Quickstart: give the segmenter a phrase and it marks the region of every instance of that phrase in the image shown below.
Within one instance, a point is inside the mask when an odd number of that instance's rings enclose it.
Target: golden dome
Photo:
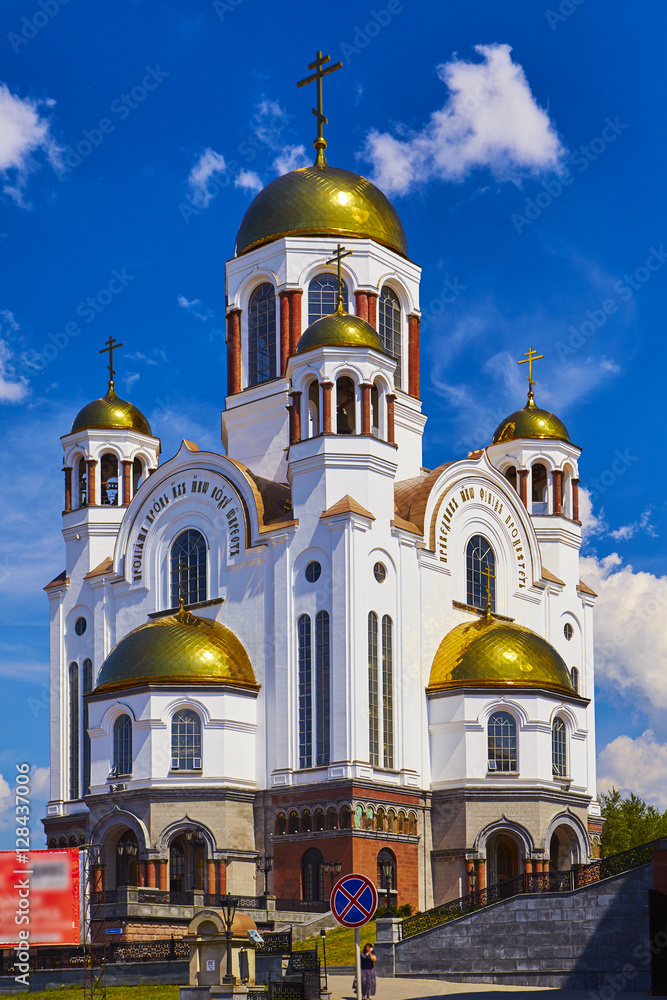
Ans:
[[[430,692],[462,687],[497,688],[543,688],[563,694],[574,695],[569,671],[562,657],[543,637],[520,625],[499,620],[483,618],[475,621],[463,623],[457,626],[443,638],[434,658],[428,688]]]
[[[385,195],[367,179],[344,169],[313,165],[286,173],[269,183],[253,200],[245,213],[237,234],[235,254],[237,256],[282,237],[300,235],[370,238],[407,257],[408,252],[406,235],[397,213]]]
[[[359,317],[351,315],[343,311],[338,312],[322,317],[311,324],[302,335],[297,345],[296,354],[301,354],[313,349],[325,346],[343,347],[369,348],[386,354],[378,333],[365,321]]]
[[[493,436],[492,445],[522,438],[535,439],[552,439],[561,440],[569,443],[570,439],[567,429],[559,418],[550,412],[536,406],[531,392],[526,406],[507,417],[497,428]]]
[[[189,685],[224,684],[255,690],[259,689],[248,654],[238,637],[225,626],[213,620],[195,617],[185,612],[152,620],[133,630],[116,645],[103,663],[95,692],[129,688],[147,684],[185,684]]]
[[[106,429],[131,430],[151,436],[152,434],[149,422],[140,410],[130,402],[120,399],[116,394],[112,385],[110,385],[107,395],[88,404],[79,412],[73,423],[71,433],[87,429],[101,428]]]

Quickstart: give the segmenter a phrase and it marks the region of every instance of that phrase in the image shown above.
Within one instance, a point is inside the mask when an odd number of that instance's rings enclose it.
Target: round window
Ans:
[[[76,619],[75,626],[75,631],[78,636],[80,636],[84,634],[87,628],[87,622],[84,617],[80,617]]]
[[[305,575],[308,582],[313,583],[317,581],[321,574],[321,567],[320,563],[316,561],[312,561],[306,566]]]
[[[387,576],[387,572],[386,568],[382,562],[376,562],[373,569],[374,576],[377,582],[381,583],[385,582]]]
[[[573,626],[569,623],[565,623],[563,630],[565,638],[569,641],[572,639],[574,632]]]

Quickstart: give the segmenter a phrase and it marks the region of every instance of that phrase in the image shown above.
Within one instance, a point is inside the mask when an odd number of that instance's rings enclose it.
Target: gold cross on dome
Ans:
[[[330,59],[329,55],[323,56],[322,52],[318,50],[316,60],[309,64],[308,68],[316,71],[311,75],[298,82],[297,87],[301,87],[315,81],[317,85],[317,107],[312,109],[312,113],[317,117],[318,125],[318,134],[314,144],[317,151],[316,166],[325,166],[324,151],[327,145],[323,135],[323,125],[328,123],[328,119],[323,113],[323,92],[322,81],[324,76],[341,68],[343,64],[339,62],[323,68]]]
[[[486,609],[486,618],[491,619],[491,580],[495,579],[495,575],[488,564],[487,564],[486,568],[481,571],[481,575],[486,577],[486,590],[487,594]]]
[[[341,262],[343,258],[353,254],[353,251],[347,250],[341,244],[337,244],[337,249],[331,258],[326,261],[328,265],[337,260],[337,272],[338,294],[337,312],[341,314],[344,310],[343,303],[343,282],[341,268]]]
[[[115,372],[113,366],[113,351],[123,346],[123,344],[116,341],[111,335],[108,341],[104,342],[106,346],[99,352],[100,354],[109,353],[109,362],[107,366],[109,373],[109,388],[113,390],[114,382],[114,376]]]
[[[184,560],[181,559],[178,564],[179,596],[179,614],[184,614],[184,590],[183,575],[188,569],[187,565]]]
[[[529,395],[533,393],[533,388],[535,383],[533,379],[533,362],[536,360],[543,359],[545,355],[538,355],[536,351],[531,347],[528,352],[526,352],[524,359],[517,362],[519,365],[526,363],[529,365],[529,373],[526,377],[529,382]]]

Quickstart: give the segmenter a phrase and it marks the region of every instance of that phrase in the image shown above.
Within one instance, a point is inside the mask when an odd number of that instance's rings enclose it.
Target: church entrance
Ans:
[[[553,873],[571,870],[575,859],[576,842],[569,828],[562,826],[558,826],[552,835],[549,847],[550,858],[549,865],[549,870]]]
[[[489,867],[489,885],[506,882],[519,875],[519,851],[517,843],[511,836],[500,834],[491,839],[487,847],[487,855]]]

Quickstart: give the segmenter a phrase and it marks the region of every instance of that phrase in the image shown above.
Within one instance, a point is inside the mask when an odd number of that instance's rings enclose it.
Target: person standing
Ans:
[[[376,975],[375,970],[376,956],[374,952],[373,947],[370,943],[365,943],[361,956],[361,974],[362,996],[365,1000],[375,996],[376,990]]]

